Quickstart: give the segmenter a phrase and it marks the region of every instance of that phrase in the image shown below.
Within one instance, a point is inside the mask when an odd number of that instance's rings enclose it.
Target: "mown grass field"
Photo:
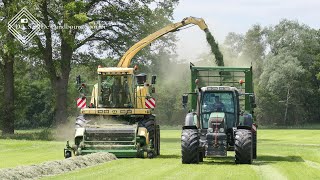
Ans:
[[[320,130],[297,130],[279,129],[277,130],[260,130],[258,134],[258,159],[254,161],[252,165],[238,165],[234,164],[234,153],[230,152],[227,158],[213,158],[207,159],[202,163],[195,165],[189,165],[181,164],[180,149],[180,130],[161,130],[161,156],[154,159],[139,159],[135,158],[127,159],[122,159],[83,169],[78,170],[68,173],[55,176],[45,177],[42,179],[140,179],[241,179],[320,179]],[[51,160],[63,159],[63,149],[66,142],[48,141],[5,140],[0,139],[0,168],[15,167],[19,165],[29,165]]]

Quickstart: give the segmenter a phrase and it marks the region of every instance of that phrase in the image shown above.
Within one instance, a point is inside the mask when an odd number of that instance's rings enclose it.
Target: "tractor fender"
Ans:
[[[239,122],[240,120],[239,125],[242,126],[246,126],[251,127],[253,123],[253,119],[252,114],[246,112],[244,113],[239,116]]]
[[[185,118],[185,122],[184,126],[196,126],[196,124],[195,113],[188,113]]]

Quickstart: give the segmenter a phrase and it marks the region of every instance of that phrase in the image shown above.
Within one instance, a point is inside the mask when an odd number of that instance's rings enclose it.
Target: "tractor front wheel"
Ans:
[[[199,150],[198,152],[199,144],[199,137],[197,129],[184,129],[182,132],[181,138],[182,158],[182,163],[185,164],[195,164],[199,163]]]
[[[240,164],[251,164],[252,162],[253,155],[252,148],[252,134],[250,130],[243,129],[239,129],[236,131],[235,142],[235,163]]]

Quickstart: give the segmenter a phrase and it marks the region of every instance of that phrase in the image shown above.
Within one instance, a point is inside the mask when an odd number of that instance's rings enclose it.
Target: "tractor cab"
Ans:
[[[200,117],[202,129],[207,129],[209,126],[209,121],[210,117],[219,116],[223,116],[226,122],[226,129],[229,129],[235,126],[235,125],[238,120],[237,108],[239,107],[239,101],[237,97],[238,96],[234,88],[225,87],[221,86],[213,86],[211,87],[205,87],[201,89],[202,93],[201,94],[201,102],[200,100],[201,105],[199,110],[201,115],[201,117]],[[221,90],[218,89],[220,88]]]

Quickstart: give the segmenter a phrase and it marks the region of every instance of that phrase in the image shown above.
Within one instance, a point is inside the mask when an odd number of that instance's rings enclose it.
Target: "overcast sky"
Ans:
[[[228,32],[244,33],[254,24],[258,24],[265,26],[277,24],[280,20],[286,18],[292,20],[296,20],[317,29],[320,27],[320,14],[319,10],[320,6],[320,0],[197,0],[181,0],[174,12],[174,22],[180,21],[185,17],[191,16],[204,18],[210,30],[221,45]],[[197,27],[195,26],[176,33],[179,40],[177,43],[177,52],[180,58],[186,58],[190,60],[203,53],[209,53],[209,48],[205,39],[205,34]]]

